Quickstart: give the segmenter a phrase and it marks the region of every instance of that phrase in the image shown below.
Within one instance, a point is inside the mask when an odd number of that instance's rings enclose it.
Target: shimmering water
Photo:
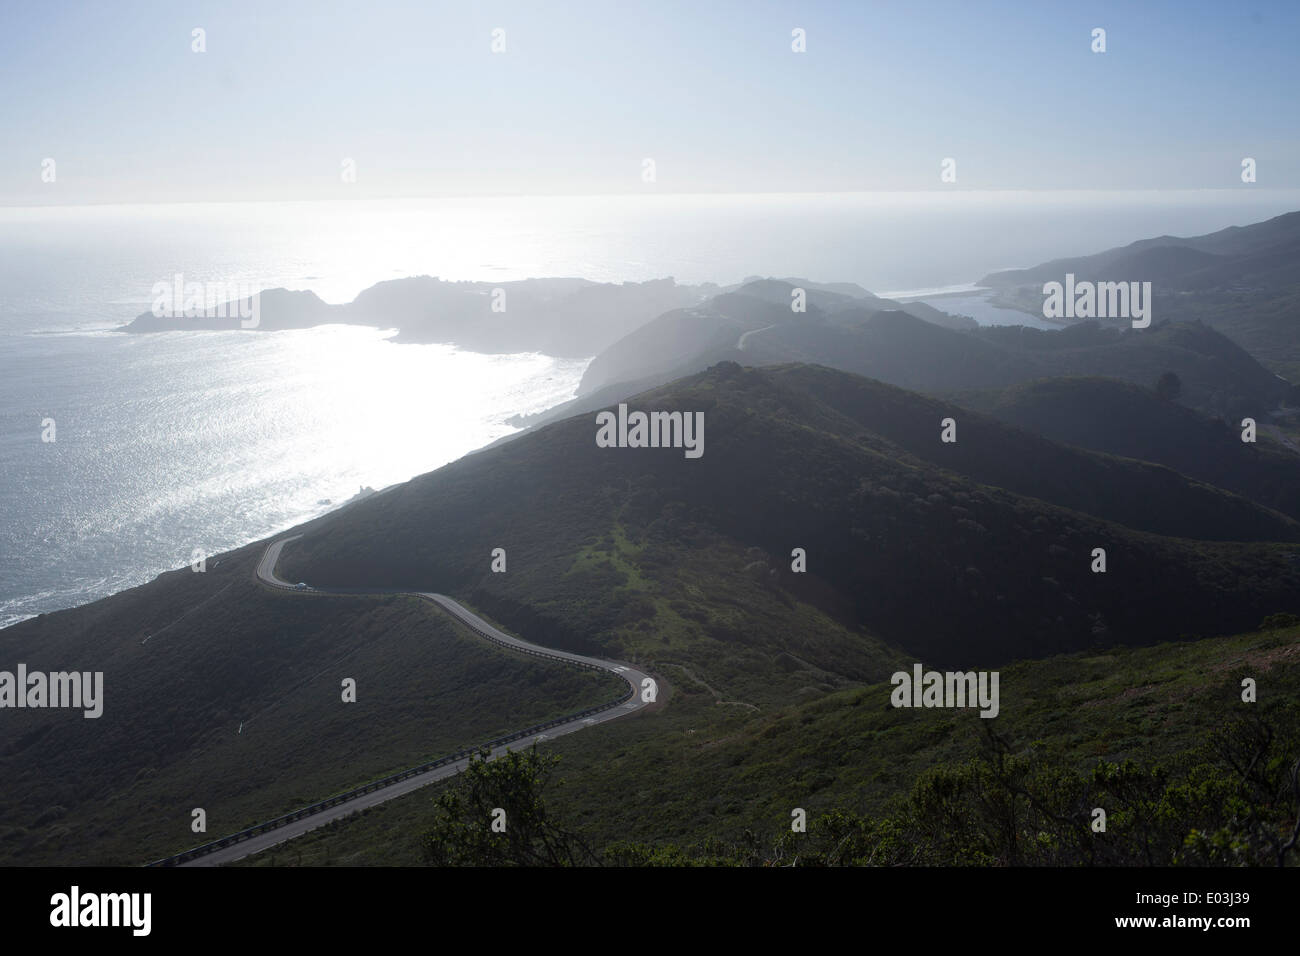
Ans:
[[[245,544],[328,510],[322,498],[339,505],[364,485],[377,488],[426,472],[514,430],[502,421],[516,412],[540,411],[572,396],[586,363],[533,354],[486,356],[437,345],[392,345],[376,330],[338,326],[274,334],[187,332],[150,336],[116,334],[0,335],[5,371],[0,387],[0,624],[100,597],[150,579],[160,571],[188,564],[195,547],[213,553]],[[55,420],[54,443],[42,442],[42,421]]]

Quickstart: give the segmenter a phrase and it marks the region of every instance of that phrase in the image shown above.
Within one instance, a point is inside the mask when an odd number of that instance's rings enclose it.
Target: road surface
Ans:
[[[743,333],[738,339],[736,349],[742,351],[746,350],[746,344],[748,339],[752,336],[776,327],[776,325],[770,325],[766,327],[750,330]]]
[[[631,698],[599,711],[546,729],[539,734],[493,748],[490,753],[493,760],[513,749],[524,749],[539,741],[551,739],[626,716],[649,705],[641,697],[642,683],[649,676],[630,665],[542,647],[500,631],[449,597],[437,593],[371,589],[347,589],[323,588],[299,591],[293,585],[278,578],[275,572],[283,547],[302,535],[275,540],[265,551],[256,570],[257,578],[267,586],[308,597],[333,594],[406,594],[430,601],[489,641],[532,656],[614,673],[628,682],[632,690]],[[375,806],[461,772],[472,758],[466,757],[284,824],[272,830],[211,851],[178,866],[215,866],[238,860],[294,838],[354,812]]]

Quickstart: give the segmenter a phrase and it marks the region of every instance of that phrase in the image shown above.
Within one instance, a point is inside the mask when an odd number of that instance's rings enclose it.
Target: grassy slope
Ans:
[[[0,816],[0,860],[9,864],[70,863],[141,863],[203,841],[189,829],[191,808],[206,809],[209,839],[472,743],[605,700],[622,686],[615,678],[507,654],[472,636],[441,612],[413,598],[293,596],[261,588],[250,577],[261,546],[232,553],[203,575],[181,570],[105,601],[25,622],[0,633],[0,658],[10,670],[20,660],[33,669],[104,670],[105,714],[94,721],[70,711],[7,710],[0,726],[0,773],[5,781]],[[358,702],[342,704],[340,682],[346,676],[357,680]]]
[[[718,700],[697,681],[681,680],[666,709],[548,744],[563,757],[558,781],[548,798],[553,808],[598,847],[624,840],[695,845],[710,839],[738,842],[746,829],[769,834],[787,827],[791,807],[815,812],[836,807],[867,813],[879,811],[906,791],[921,772],[940,763],[957,764],[976,754],[987,722],[1021,754],[1032,750],[1083,771],[1101,760],[1163,761],[1199,746],[1228,714],[1241,712],[1240,678],[1252,675],[1259,683],[1260,702],[1300,698],[1300,627],[1195,642],[1077,654],[1016,663],[1001,670],[1001,714],[988,722],[972,711],[892,709],[888,704],[890,684],[877,683],[754,710]],[[419,863],[418,837],[432,815],[438,788],[429,788],[344,820],[247,861],[243,865],[403,865]],[[740,692],[708,673],[698,675],[728,699]]]

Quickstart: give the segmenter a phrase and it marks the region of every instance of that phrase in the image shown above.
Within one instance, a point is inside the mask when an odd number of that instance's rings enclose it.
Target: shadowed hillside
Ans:
[[[620,382],[629,383],[696,371],[728,358],[750,364],[815,363],[877,379],[909,389],[943,395],[970,389],[1002,387],[1047,377],[1102,374],[1149,387],[1164,371],[1174,371],[1183,382],[1183,401],[1213,417],[1266,419],[1294,390],[1227,337],[1204,324],[1157,322],[1145,330],[1121,330],[1086,321],[1054,331],[1017,326],[998,326],[963,329],[946,328],[899,309],[874,310],[854,302],[831,314],[810,303],[807,314],[791,313],[789,306],[740,294],[725,298],[726,314],[706,306],[657,318],[595,357],[583,378],[580,394]]]
[[[291,576],[318,584],[386,582],[459,594],[543,643],[633,656],[671,652],[689,658],[711,641],[764,656],[789,650],[814,666],[860,677],[863,666],[845,667],[852,647],[768,628],[744,614],[749,594],[769,590],[814,602],[838,619],[910,652],[961,664],[1034,656],[1106,643],[1137,643],[1250,628],[1268,613],[1300,606],[1300,549],[1281,545],[1213,543],[1152,535],[1074,509],[1085,506],[1120,517],[1125,498],[1158,513],[1164,496],[1202,503],[1169,510],[1185,538],[1204,534],[1197,521],[1215,499],[1239,522],[1247,513],[1291,537],[1290,521],[1158,468],[1085,455],[950,407],[959,421],[959,443],[941,445],[939,419],[949,407],[825,368],[744,369],[731,363],[636,397],[633,408],[703,410],[707,424],[704,457],[688,461],[679,449],[598,449],[593,418],[583,414],[473,456],[358,505],[305,536],[285,559]],[[509,553],[508,573],[491,574],[488,555],[499,546]],[[791,573],[789,554],[798,546],[808,551],[808,574]],[[1107,549],[1108,573],[1090,572],[1092,548]],[[1019,456],[1035,461],[1035,468],[1007,470]],[[1016,492],[989,486],[989,479],[1016,482]]]
[[[1150,389],[1106,378],[1062,378],[1038,381],[996,392],[962,398],[964,404],[1057,441],[1111,454],[1157,462],[1183,474],[1236,493],[1295,518],[1300,518],[1300,456],[1260,434],[1255,444],[1240,441],[1241,429],[1158,396]]]

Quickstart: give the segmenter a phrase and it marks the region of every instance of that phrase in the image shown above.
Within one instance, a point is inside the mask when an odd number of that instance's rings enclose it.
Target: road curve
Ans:
[[[744,351],[747,347],[747,340],[752,336],[776,327],[776,325],[770,325],[766,327],[748,330],[739,336],[736,346],[737,350]]]
[[[432,592],[412,592],[392,590],[322,588],[299,592],[293,585],[278,578],[275,572],[283,546],[302,536],[296,535],[274,541],[264,552],[256,571],[257,578],[267,586],[309,596],[336,594],[355,594],[410,595],[432,602],[485,639],[504,647],[536,657],[614,673],[629,683],[630,697],[550,727],[540,733],[491,748],[490,758],[494,759],[508,752],[629,715],[649,705],[641,699],[642,682],[648,675],[630,665],[543,647],[504,633],[468,610],[450,597]],[[175,864],[181,866],[215,866],[238,860],[299,836],[334,820],[387,801],[462,772],[472,758],[466,756],[325,808],[309,813],[268,830]],[[173,857],[158,863],[165,864],[175,862]]]

